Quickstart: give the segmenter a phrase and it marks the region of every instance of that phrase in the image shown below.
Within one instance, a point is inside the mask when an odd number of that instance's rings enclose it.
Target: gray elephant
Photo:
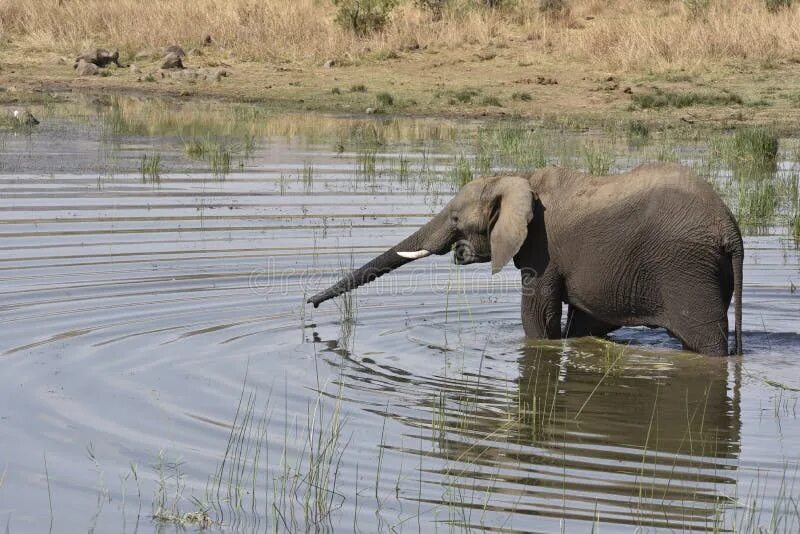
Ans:
[[[559,168],[546,168],[525,176],[500,176],[480,178],[466,184],[438,215],[409,237],[307,301],[317,306],[322,302],[360,286],[407,263],[433,254],[442,255],[453,250],[455,264],[490,262],[493,274],[502,269],[512,258],[522,277],[522,322],[527,338],[602,336],[622,326],[663,327],[680,340],[686,349],[710,355],[728,355],[728,306],[735,295],[735,354],[742,354],[741,311],[743,244],[737,222],[713,188],[682,165],[648,164],[621,175],[597,177]],[[566,326],[561,328],[562,303],[568,303]]]

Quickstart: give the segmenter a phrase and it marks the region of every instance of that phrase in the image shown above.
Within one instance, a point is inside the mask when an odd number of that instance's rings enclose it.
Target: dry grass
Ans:
[[[766,64],[794,58],[800,46],[800,9],[794,7],[772,15],[760,0],[711,0],[707,11],[691,14],[684,1],[656,0],[570,0],[570,14],[558,21],[539,12],[537,0],[519,0],[511,7],[495,10],[480,8],[474,0],[454,0],[439,22],[408,0],[404,0],[393,12],[385,31],[360,39],[334,23],[335,8],[329,0],[151,0],[144,2],[129,0],[5,0],[0,5],[0,34],[20,50],[74,53],[91,46],[114,46],[129,54],[177,42],[189,48],[209,33],[223,50],[240,60],[288,61],[303,64],[333,58],[359,61],[380,50],[402,50],[410,46],[455,48],[465,45],[502,47],[511,43],[524,44],[525,54],[543,55],[559,61],[566,57],[623,70],[676,68],[701,68],[720,62],[754,61]]]

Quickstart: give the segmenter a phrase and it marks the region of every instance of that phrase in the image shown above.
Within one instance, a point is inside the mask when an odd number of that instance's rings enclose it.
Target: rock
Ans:
[[[335,61],[332,59],[328,59],[323,65],[323,67],[327,69],[333,68],[335,65]]]
[[[99,72],[99,68],[96,64],[80,59],[75,66],[77,76],[88,76],[97,75]]]
[[[15,121],[18,125],[31,126],[39,124],[39,121],[27,110],[19,109],[15,109],[12,113],[13,117]]]
[[[213,40],[210,34],[205,34],[202,40],[202,45],[207,46],[211,45],[213,42]]]
[[[180,56],[174,53],[169,53],[165,56],[160,69],[183,69],[184,67]]]
[[[632,94],[632,90],[631,87],[626,87],[623,89],[623,93],[628,94]]]
[[[114,51],[113,53],[106,49],[100,48],[92,49],[86,51],[75,59],[74,68],[77,68],[81,60],[87,63],[93,64],[101,68],[105,67],[113,63],[119,67],[123,67],[119,62],[119,51]]]
[[[367,107],[369,108],[366,108],[366,114],[373,114],[375,113],[375,109],[371,107]]]
[[[182,48],[178,45],[169,45],[163,48],[163,53],[165,56],[170,54],[174,54],[181,58],[186,57],[186,54]]]

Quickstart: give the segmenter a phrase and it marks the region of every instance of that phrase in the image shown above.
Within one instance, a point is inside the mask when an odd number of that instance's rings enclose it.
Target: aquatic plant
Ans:
[[[151,155],[143,154],[140,163],[140,168],[142,180],[143,183],[156,183],[160,182],[161,162],[161,157],[158,153]]]
[[[357,155],[357,162],[356,175],[364,180],[374,180],[376,177],[376,162],[377,150],[369,148],[360,149]]]
[[[313,181],[314,169],[312,164],[305,162],[302,171],[302,179],[304,190],[307,193],[311,192],[313,185]]]
[[[586,145],[583,150],[584,166],[590,174],[599,175],[604,175],[609,174],[614,162],[614,155],[606,148],[601,147],[596,144],[592,143]]]
[[[470,163],[466,156],[462,154],[456,158],[452,166],[450,175],[452,183],[458,187],[462,187],[473,180],[473,174]]]
[[[771,172],[774,168],[777,160],[779,144],[778,137],[771,129],[764,127],[744,127],[736,130],[727,147],[727,157],[734,165],[741,169],[745,168],[757,171]]]

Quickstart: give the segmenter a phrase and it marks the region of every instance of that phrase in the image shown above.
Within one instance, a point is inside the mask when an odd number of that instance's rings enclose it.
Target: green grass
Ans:
[[[160,182],[161,164],[161,158],[160,154],[155,154],[151,155],[143,154],[140,163],[140,168],[142,180],[143,183],[156,183]]]
[[[473,100],[481,94],[480,90],[472,88],[464,88],[456,90],[443,92],[439,96],[447,97],[449,105],[468,104],[473,102]]]
[[[375,95],[376,96],[376,100],[379,106],[389,107],[393,106],[395,102],[394,97],[390,93],[386,92],[380,92]]]
[[[531,101],[532,97],[530,93],[528,92],[514,92],[512,95],[512,100],[519,101]]]
[[[739,95],[728,92],[713,93],[707,92],[678,92],[658,90],[652,93],[633,94],[632,99],[632,103],[640,109],[656,109],[670,107],[677,108],[681,108],[700,105],[707,106],[723,106],[740,105],[744,104],[744,100]]]
[[[774,219],[779,207],[779,200],[777,186],[770,180],[751,180],[743,179],[738,183],[737,192],[736,217],[740,225],[751,228],[758,228],[770,225]]]
[[[498,107],[502,107],[501,101],[495,96],[487,96],[482,97],[481,103],[482,105],[489,106]]]
[[[350,87],[350,92],[355,93],[366,93],[367,91],[367,87],[363,84],[355,84]]]
[[[397,165],[396,176],[401,183],[408,181],[410,177],[410,173],[411,163],[409,159],[403,155],[400,155],[397,159]]]
[[[309,163],[305,163],[302,172],[302,179],[305,193],[308,193],[312,191],[313,185],[314,167]]]
[[[609,174],[614,162],[614,156],[607,148],[601,147],[595,144],[590,144],[585,146],[583,153],[584,165],[588,172],[595,175],[605,175]]]
[[[776,163],[778,154],[779,142],[777,135],[770,128],[760,127],[739,128],[731,138],[727,153],[729,161],[740,166],[744,165],[758,169],[772,170]]]
[[[459,187],[462,187],[474,179],[473,173],[468,159],[462,154],[461,156],[457,157],[451,169],[451,173],[450,174],[452,182]]]
[[[481,127],[478,132],[476,153],[477,157],[476,167],[483,173],[488,172],[490,168],[496,165],[510,168],[515,171],[525,172],[547,165],[547,152],[551,150],[550,144],[554,136],[553,132],[533,128],[522,122],[505,122],[498,125],[491,124]]]
[[[241,141],[232,143],[226,140],[209,136],[202,138],[194,138],[184,141],[184,151],[189,159],[204,161],[209,165],[211,171],[215,178],[223,179],[230,173],[233,160],[236,155],[240,158],[240,167],[244,166],[246,160],[250,158],[255,147],[255,137],[250,134],[242,137]]]
[[[376,165],[377,151],[375,148],[365,148],[358,151],[356,164],[357,166],[356,173],[361,179],[368,180],[374,180],[377,175]]]
[[[649,138],[650,134],[650,127],[642,121],[636,120],[632,120],[627,123],[626,127],[626,131],[629,141],[640,142]]]
[[[212,172],[215,177],[219,179],[223,179],[230,173],[231,167],[231,153],[229,149],[223,145],[218,145],[216,149],[211,151],[208,157]]]

